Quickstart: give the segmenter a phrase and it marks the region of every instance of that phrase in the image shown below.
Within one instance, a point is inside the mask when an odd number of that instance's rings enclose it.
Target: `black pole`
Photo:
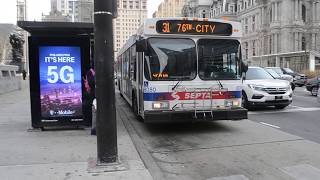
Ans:
[[[98,166],[100,164],[116,162],[118,158],[117,151],[117,140],[116,117],[115,98],[114,75],[114,65],[113,42],[113,12],[114,0],[94,0],[94,22],[95,30],[94,35],[95,43],[94,54],[96,74],[96,88],[97,110],[97,159]]]

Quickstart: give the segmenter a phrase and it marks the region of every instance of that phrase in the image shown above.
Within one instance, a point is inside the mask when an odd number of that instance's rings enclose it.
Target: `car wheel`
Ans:
[[[318,88],[316,87],[312,87],[311,92],[312,97],[313,96],[317,96]]]
[[[249,110],[251,109],[249,105],[248,99],[246,94],[243,90],[242,95],[242,107],[243,107]]]
[[[291,83],[291,88],[293,92],[295,88],[296,87],[294,83]]]
[[[278,109],[283,109],[287,107],[289,105],[275,105],[275,108]]]

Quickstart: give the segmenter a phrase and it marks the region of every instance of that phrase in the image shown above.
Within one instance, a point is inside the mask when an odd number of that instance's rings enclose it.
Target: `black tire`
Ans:
[[[139,115],[138,111],[138,107],[137,100],[134,95],[132,98],[132,108],[133,112],[136,117],[138,121],[143,122],[143,118]]]
[[[291,83],[291,88],[293,92],[296,86],[294,83]]]
[[[137,102],[135,96],[133,96],[132,99],[132,109],[135,115],[137,116],[138,114],[138,107]]]
[[[283,109],[287,107],[289,105],[275,105],[275,108],[278,109]]]
[[[242,107],[243,107],[249,110],[250,109],[248,99],[246,94],[243,90],[242,92]]]
[[[312,86],[311,92],[312,97],[313,96],[317,96],[318,88],[314,86],[313,88]]]

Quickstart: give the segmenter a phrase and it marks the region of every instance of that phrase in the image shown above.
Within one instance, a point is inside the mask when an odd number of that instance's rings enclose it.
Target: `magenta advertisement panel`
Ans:
[[[80,47],[74,46],[39,46],[39,57],[40,79],[40,92],[41,114],[42,118],[49,118],[47,119],[66,117],[78,117],[82,116],[82,91],[81,68],[81,56]]]

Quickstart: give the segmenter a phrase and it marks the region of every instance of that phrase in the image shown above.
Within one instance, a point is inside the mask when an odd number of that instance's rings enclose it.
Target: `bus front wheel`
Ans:
[[[133,112],[138,120],[138,121],[143,122],[143,118],[139,115],[138,108],[137,100],[135,96],[133,96],[132,99],[132,108]]]

